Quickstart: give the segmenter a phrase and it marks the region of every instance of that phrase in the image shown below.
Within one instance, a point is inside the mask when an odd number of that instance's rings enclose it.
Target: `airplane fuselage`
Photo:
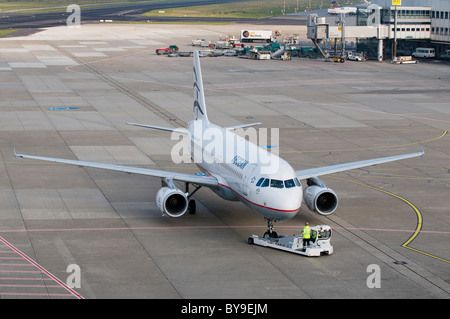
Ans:
[[[291,165],[276,155],[238,135],[231,131],[210,123],[204,125],[199,121],[191,121],[188,126],[191,142],[191,157],[197,165],[204,173],[217,178],[218,182],[218,188],[212,190],[226,200],[239,200],[268,219],[275,220],[285,220],[294,217],[300,209],[303,194],[302,187],[296,176],[295,172]]]

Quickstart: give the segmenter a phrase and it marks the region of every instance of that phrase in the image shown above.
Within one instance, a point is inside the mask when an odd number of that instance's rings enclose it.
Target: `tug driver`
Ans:
[[[308,222],[306,222],[304,227],[303,230],[302,234],[303,238],[303,248],[306,249],[306,246],[309,245],[311,236],[311,228],[309,226]]]

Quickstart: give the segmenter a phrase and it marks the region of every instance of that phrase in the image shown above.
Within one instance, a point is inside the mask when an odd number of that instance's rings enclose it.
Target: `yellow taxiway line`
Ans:
[[[414,248],[408,246],[412,243],[412,242],[419,234],[422,228],[423,224],[423,218],[421,213],[416,206],[406,199],[400,196],[390,192],[370,185],[355,181],[333,176],[333,178],[353,183],[359,185],[363,186],[379,191],[394,197],[401,200],[410,206],[414,211],[417,217],[417,224],[415,229],[413,233],[409,239],[404,242],[401,246],[402,247],[406,248],[424,255],[450,264],[450,260],[445,259],[425,252]]]

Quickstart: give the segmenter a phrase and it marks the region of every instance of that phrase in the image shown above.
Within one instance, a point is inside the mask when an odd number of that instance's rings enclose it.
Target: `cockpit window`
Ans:
[[[269,186],[269,182],[270,180],[269,179],[265,179],[263,183],[262,182],[261,187],[268,187]]]
[[[285,188],[300,187],[301,185],[297,178],[286,180],[278,180],[274,179],[260,178],[256,184],[256,187],[264,187],[281,188],[279,189]]]
[[[284,187],[283,182],[284,181],[272,179],[270,181],[270,187],[278,188],[282,188]]]
[[[285,180],[284,183],[286,188],[291,188],[296,186],[294,180],[292,179],[288,179],[290,180]]]
[[[264,178],[260,178],[257,183],[256,186],[259,187],[262,183],[264,180]]]

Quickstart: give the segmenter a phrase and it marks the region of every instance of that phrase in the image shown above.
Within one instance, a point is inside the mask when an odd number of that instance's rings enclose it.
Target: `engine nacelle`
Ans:
[[[317,185],[311,185],[304,190],[304,200],[309,209],[322,215],[328,215],[333,213],[337,208],[338,204],[338,200],[337,196],[334,191],[326,187],[322,187]]]
[[[172,217],[179,217],[185,214],[187,210],[188,206],[188,200],[187,195],[180,190],[176,188],[163,187],[157,192],[156,197],[156,203],[159,208],[161,212]]]

